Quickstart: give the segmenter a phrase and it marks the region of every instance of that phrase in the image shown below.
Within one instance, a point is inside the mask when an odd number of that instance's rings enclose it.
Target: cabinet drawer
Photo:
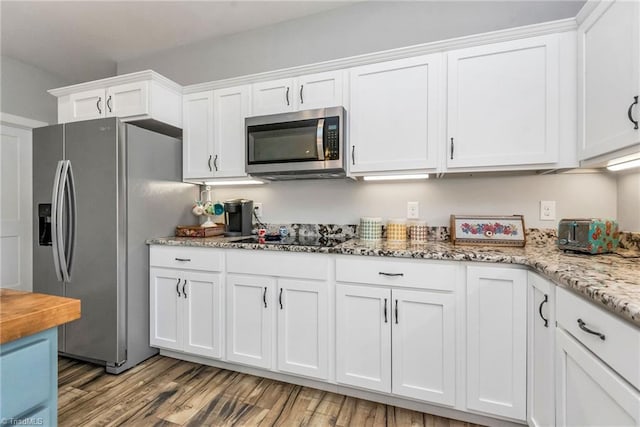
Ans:
[[[351,257],[338,257],[336,261],[336,281],[385,285],[393,285],[438,290],[453,291],[457,279],[456,272],[458,271],[457,266],[448,264],[425,261],[407,260],[383,260],[379,258]]]
[[[640,390],[640,329],[629,324],[602,309],[562,288],[557,288],[557,300],[556,311],[558,325],[570,333],[579,341],[627,380]],[[604,340],[599,336],[582,329],[585,328],[604,335]],[[583,322],[583,328],[580,327],[579,320]]]
[[[232,273],[251,274],[271,276],[326,280],[329,272],[329,260],[328,256],[321,254],[287,253],[285,252],[267,252],[249,251],[246,250],[242,251],[227,251],[227,272]]]
[[[221,271],[223,263],[222,260],[222,251],[218,249],[186,247],[164,246],[150,246],[150,265],[157,267],[185,269],[212,271]]]

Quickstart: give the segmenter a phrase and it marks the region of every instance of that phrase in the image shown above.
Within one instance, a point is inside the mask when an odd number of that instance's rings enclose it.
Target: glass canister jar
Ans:
[[[387,240],[396,241],[405,241],[407,237],[407,223],[406,219],[402,218],[396,218],[392,219],[389,219],[387,226],[387,230],[386,234]]]

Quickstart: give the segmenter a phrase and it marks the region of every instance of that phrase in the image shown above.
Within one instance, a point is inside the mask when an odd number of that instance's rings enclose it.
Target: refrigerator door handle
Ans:
[[[71,278],[72,263],[73,263],[76,244],[77,218],[77,208],[76,199],[75,182],[71,162],[67,159],[68,167],[68,179],[66,188],[68,192],[69,204],[69,211],[67,214],[69,219],[68,224],[66,240],[68,244],[66,252],[66,262],[64,265],[63,274],[66,273],[66,281],[69,282]]]
[[[69,217],[65,217],[64,207],[65,197],[68,201],[69,196],[68,189],[70,161],[64,161],[61,176],[62,181],[57,208],[57,215],[58,223],[57,230],[58,248],[60,259],[60,268],[64,282],[69,282],[68,262],[69,250],[70,246],[69,237],[70,230]],[[63,226],[63,219],[66,219],[66,230]],[[64,231],[66,235],[62,235]]]
[[[62,281],[63,279],[60,266],[60,252],[58,234],[58,230],[60,228],[60,218],[58,214],[58,207],[60,200],[60,178],[62,169],[65,161],[61,160],[57,164],[52,191],[51,235],[52,241],[52,250],[55,273],[58,281]]]

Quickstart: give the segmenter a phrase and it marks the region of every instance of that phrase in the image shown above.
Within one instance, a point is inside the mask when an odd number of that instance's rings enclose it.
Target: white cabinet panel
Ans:
[[[213,91],[214,113],[213,117],[214,123],[214,157],[213,164],[215,177],[243,177],[247,175],[245,171],[246,153],[245,128],[245,119],[250,113],[250,103],[251,89],[250,85],[236,87],[217,90]]]
[[[581,160],[604,154],[640,143],[640,131],[629,118],[629,112],[633,120],[640,121],[640,104],[630,109],[635,97],[640,96],[640,3],[636,1],[602,1],[578,28],[579,122],[579,156]]]
[[[143,115],[149,114],[149,82],[142,81],[109,87],[106,91],[106,116],[112,116],[121,117]]]
[[[448,52],[448,107],[447,168],[552,163],[558,161],[559,145],[559,73],[558,35],[545,36],[462,49]]]
[[[554,385],[555,373],[554,369],[555,351],[555,285],[532,272],[528,272],[528,359],[527,382],[527,422],[530,427],[543,427],[555,425],[555,400]]]
[[[183,346],[183,311],[182,302],[178,294],[180,292],[179,271],[151,268],[150,273],[150,319],[151,323],[150,340],[150,345],[177,350],[181,350]]]
[[[213,92],[207,90],[207,92],[185,95],[183,99],[183,179],[213,177],[213,171]]]
[[[640,393],[617,375],[585,348],[560,328],[556,328],[557,368],[556,386],[557,406],[556,423],[561,426],[635,426],[640,425]]]
[[[94,119],[104,117],[106,116],[106,112],[105,89],[95,89],[74,93],[69,95],[69,101],[71,108],[71,114],[67,121],[76,121]]]
[[[467,272],[467,406],[471,410],[508,417],[524,421],[526,417],[526,334],[527,326],[526,313],[527,271],[505,268],[469,266]]]
[[[343,106],[343,70],[301,76],[296,79],[296,94],[297,110],[303,110],[339,106]]]
[[[377,171],[393,171],[435,168],[437,164],[437,144],[439,144],[439,89],[442,85],[441,78],[442,54],[429,55],[357,67],[350,70],[350,150],[351,156],[350,171],[354,173]]]
[[[328,376],[328,290],[326,282],[316,282],[286,279],[278,279],[278,370],[326,380]]]
[[[227,360],[268,369],[272,368],[271,353],[272,345],[273,312],[275,280],[267,277],[231,275],[227,276],[227,331],[226,335],[227,343]]]
[[[184,318],[186,323],[184,347],[185,352],[211,357],[220,358],[222,354],[222,303],[222,286],[220,274],[188,273],[187,286],[183,288],[183,296],[186,307]]]
[[[357,286],[336,284],[336,378],[338,382],[364,388],[389,393],[391,389],[391,294],[390,289],[383,289],[364,286]]]
[[[283,112],[294,111],[295,104],[294,95],[295,88],[293,79],[289,78],[252,84],[252,115],[256,116],[281,113]]]
[[[418,399],[453,406],[455,402],[455,365],[456,361],[455,344],[455,296],[451,293],[439,293],[392,289],[392,296],[394,313],[392,327],[392,393]]]

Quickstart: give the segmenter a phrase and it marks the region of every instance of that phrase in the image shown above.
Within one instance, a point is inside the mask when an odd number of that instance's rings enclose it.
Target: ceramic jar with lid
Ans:
[[[365,240],[377,240],[381,239],[382,235],[382,218],[376,217],[362,217],[360,220],[359,233],[360,239]]]
[[[428,232],[427,225],[425,221],[414,221],[409,224],[409,237],[412,242],[423,242],[427,240]]]
[[[393,241],[405,241],[407,237],[407,223],[406,219],[402,218],[394,218],[389,220],[387,226],[387,231],[386,235],[388,240]]]

